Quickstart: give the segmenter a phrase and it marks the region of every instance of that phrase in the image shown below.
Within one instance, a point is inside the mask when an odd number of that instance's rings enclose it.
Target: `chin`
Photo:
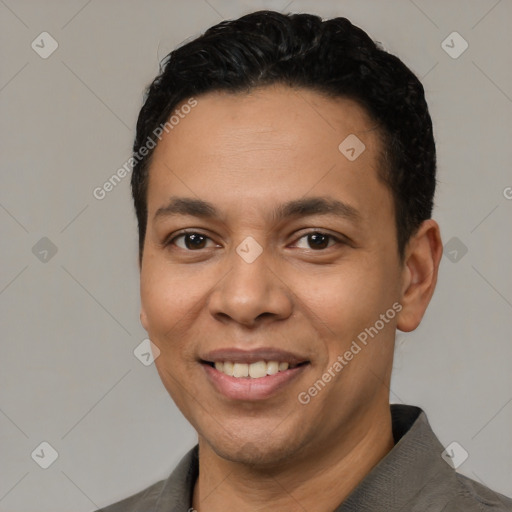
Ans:
[[[296,455],[299,448],[289,437],[282,439],[277,439],[267,435],[260,435],[253,436],[246,436],[246,442],[243,438],[239,439],[231,439],[224,442],[208,442],[213,451],[220,457],[231,462],[237,463],[249,466],[258,466],[263,468],[268,466],[275,467],[290,461],[293,455]]]

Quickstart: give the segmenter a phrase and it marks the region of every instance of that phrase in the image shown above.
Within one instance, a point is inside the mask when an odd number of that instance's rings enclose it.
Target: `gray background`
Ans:
[[[512,495],[512,400],[510,322],[512,308],[511,245],[512,177],[512,67],[510,62],[512,5],[511,0],[279,1],[202,0],[176,1],[56,1],[0,0],[0,129],[1,151],[0,224],[2,228],[0,294],[2,316],[0,370],[0,511],[5,512],[86,512],[120,499],[164,478],[195,441],[195,433],[177,410],[161,384],[154,365],[145,366],[132,353],[146,335],[139,323],[139,310],[136,225],[130,197],[128,176],[100,202],[91,193],[128,160],[143,89],[157,73],[159,60],[182,41],[196,35],[214,23],[262,8],[348,17],[404,60],[424,83],[433,118],[438,149],[439,181],[435,214],[447,245],[437,290],[422,325],[412,334],[399,333],[390,400],[422,406],[444,446],[456,440],[469,454],[459,471],[505,494]],[[45,440],[58,452],[58,459],[43,470],[30,455]],[[440,44],[455,30],[470,44],[458,58],[450,57]],[[33,40],[48,51],[50,42],[37,37],[45,30],[58,42],[58,49],[45,60],[30,46]],[[457,51],[461,42],[447,42]]]

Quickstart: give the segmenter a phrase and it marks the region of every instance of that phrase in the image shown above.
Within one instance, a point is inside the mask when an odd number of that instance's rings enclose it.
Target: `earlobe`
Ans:
[[[442,255],[442,243],[438,224],[431,218],[422,223],[416,234],[412,236],[408,244],[405,257],[401,303],[403,308],[398,316],[397,328],[405,332],[411,331],[417,328],[425,312],[433,294],[436,285],[439,265]]]
[[[146,331],[148,331],[148,327],[147,316],[145,312],[143,307],[141,307],[140,316],[140,320],[141,324]]]

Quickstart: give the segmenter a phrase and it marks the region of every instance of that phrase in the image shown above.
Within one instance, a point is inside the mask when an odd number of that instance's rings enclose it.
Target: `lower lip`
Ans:
[[[267,399],[281,390],[295,379],[304,371],[308,364],[303,365],[260,378],[238,378],[226,375],[208,364],[202,363],[204,369],[209,380],[217,391],[227,398],[234,400],[247,400],[251,401]]]

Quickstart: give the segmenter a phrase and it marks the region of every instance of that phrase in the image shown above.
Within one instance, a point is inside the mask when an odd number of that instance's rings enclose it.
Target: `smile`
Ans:
[[[224,399],[255,402],[268,399],[289,387],[310,365],[308,361],[292,365],[287,362],[267,361],[263,360],[252,363],[232,363],[228,361],[207,362],[203,361],[201,365],[205,372],[207,379],[215,391],[221,395]]]
[[[216,370],[226,375],[237,378],[246,378],[257,379],[276,374],[299,366],[299,364],[291,364],[287,362],[267,361],[263,360],[251,363],[224,361],[218,361],[209,364],[216,368]]]

